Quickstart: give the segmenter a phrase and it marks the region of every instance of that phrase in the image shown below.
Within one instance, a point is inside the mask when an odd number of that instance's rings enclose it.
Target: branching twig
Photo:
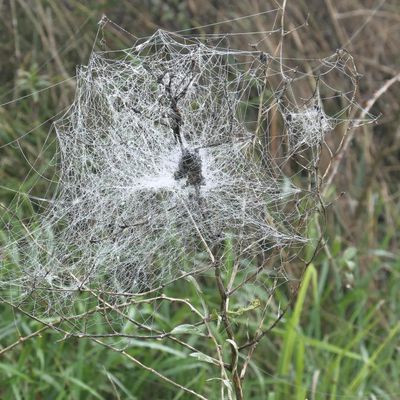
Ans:
[[[96,338],[91,338],[92,341],[105,347],[113,351],[121,354],[125,357],[145,370],[150,372],[155,375],[162,380],[194,396],[203,400],[207,400],[207,398],[196,392],[174,381],[152,368],[144,364],[124,350],[123,349],[119,349]]]
[[[331,171],[325,182],[325,188],[324,195],[326,193],[337,173],[340,165],[345,156],[349,146],[355,134],[355,129],[350,126],[350,129],[346,129],[345,136],[342,142],[342,144],[338,150],[332,166]],[[360,116],[360,120],[361,119],[365,118],[379,98],[395,83],[400,81],[400,72],[398,74],[386,82],[382,87],[377,90],[374,94],[368,101]]]

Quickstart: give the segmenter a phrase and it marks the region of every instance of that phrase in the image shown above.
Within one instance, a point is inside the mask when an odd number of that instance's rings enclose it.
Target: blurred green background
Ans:
[[[375,104],[372,113],[381,116],[376,123],[359,128],[329,191],[329,200],[335,200],[341,192],[345,192],[328,210],[326,226],[326,244],[316,258],[317,296],[313,295],[310,286],[304,304],[299,302],[296,315],[291,311],[260,345],[244,388],[247,399],[400,399],[399,327],[400,303],[400,258],[399,253],[400,195],[400,83],[395,83]],[[62,113],[74,99],[76,66],[87,62],[96,35],[97,25],[103,14],[138,37],[149,35],[159,27],[172,31],[197,27],[277,8],[276,1],[160,0],[139,1],[117,0],[88,1],[2,0],[0,4],[0,105],[0,129],[0,147],[25,134],[20,142],[0,148],[0,203],[14,208],[20,218],[29,217],[32,211],[28,202],[15,203],[13,190],[23,191],[33,187],[32,195],[43,196],[47,186],[36,185],[32,165],[39,171],[46,171],[55,147],[50,127],[53,117]],[[0,399],[185,399],[189,396],[165,384],[120,356],[88,341],[71,339],[58,343],[59,335],[47,331],[0,356]],[[288,0],[285,29],[301,28],[286,37],[285,52],[287,57],[312,58],[327,56],[339,48],[346,48],[354,57],[361,75],[359,98],[362,105],[387,81],[400,73],[400,4],[398,0],[335,0]],[[143,362],[212,399],[219,398],[206,380],[209,376],[207,365],[187,356],[182,350],[160,345],[152,350],[138,343],[129,350]],[[40,324],[14,312],[8,305],[0,304],[0,349],[40,328]],[[273,28],[274,16],[266,14],[233,22],[200,28],[195,33],[266,31]],[[261,33],[252,35],[237,35],[232,41],[236,47],[245,48],[264,37]],[[110,44],[119,47],[132,45],[131,36],[117,29]],[[274,52],[279,38],[272,35],[264,40],[262,50]],[[179,324],[180,315],[164,309],[170,313],[171,324]],[[0,231],[0,241],[5,244],[9,239],[5,229]],[[295,346],[290,352],[286,346],[292,336]]]

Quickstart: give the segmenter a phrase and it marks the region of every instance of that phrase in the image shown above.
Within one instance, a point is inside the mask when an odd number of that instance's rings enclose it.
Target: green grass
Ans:
[[[386,302],[378,301],[382,294],[371,289],[373,274],[360,280],[350,289],[335,289],[335,279],[328,273],[327,278],[323,278],[326,260],[320,255],[321,262],[308,267],[296,304],[281,323],[262,341],[250,367],[249,379],[244,382],[245,398],[282,400],[311,398],[318,399],[395,399],[399,392],[399,368],[397,359],[400,324],[394,319],[398,308],[398,298],[394,296]],[[187,394],[182,393],[159,381],[151,374],[138,368],[119,354],[103,348],[89,340],[72,338],[60,341],[63,337],[47,330],[40,336],[27,341],[1,357],[0,368],[0,397],[6,399],[34,399],[38,398],[55,399],[78,399],[143,398],[164,399],[187,398]],[[201,393],[205,393],[208,399],[218,398],[217,384],[206,380],[217,373],[210,364],[189,356],[190,352],[162,341],[155,344],[133,340],[129,345],[128,352],[147,365]],[[40,328],[40,324],[13,313],[11,309],[3,305],[1,311],[0,339],[2,347],[18,339],[17,330],[25,336]],[[177,313],[166,304],[158,311],[170,326],[178,325],[185,316],[183,310]],[[400,293],[400,281],[397,274],[387,285],[391,293]],[[190,344],[197,345],[204,339],[200,334],[184,336]],[[211,289],[206,289],[203,296],[212,296]],[[236,324],[250,322],[241,320],[242,316],[236,320]],[[376,265],[375,274],[380,272]]]

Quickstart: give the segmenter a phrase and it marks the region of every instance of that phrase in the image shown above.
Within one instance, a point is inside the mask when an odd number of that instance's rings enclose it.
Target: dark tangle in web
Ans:
[[[191,151],[187,149],[183,149],[181,158],[178,165],[178,170],[174,174],[174,179],[179,180],[185,178],[186,180],[186,184],[193,186],[197,189],[199,189],[200,185],[204,185],[204,178],[202,174],[202,161],[199,154],[198,150]]]

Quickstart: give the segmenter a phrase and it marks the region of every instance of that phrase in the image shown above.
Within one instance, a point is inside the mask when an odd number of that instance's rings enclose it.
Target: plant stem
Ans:
[[[237,361],[238,363],[238,346],[235,346],[236,343],[235,338],[229,319],[227,310],[228,306],[228,298],[221,276],[221,272],[220,265],[217,261],[214,266],[215,272],[215,276],[217,285],[221,300],[220,310],[221,314],[221,317],[231,345],[231,361],[230,368],[232,376],[232,381],[235,391],[236,396],[236,400],[243,400],[243,395],[242,382],[239,375]]]

